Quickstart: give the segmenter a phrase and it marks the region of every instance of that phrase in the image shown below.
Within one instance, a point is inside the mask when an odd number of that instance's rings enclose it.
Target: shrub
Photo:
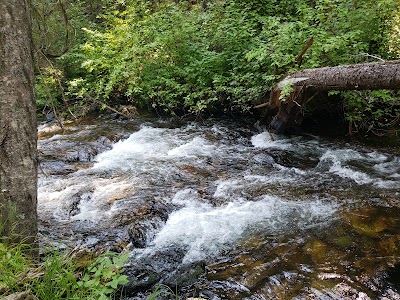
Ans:
[[[29,246],[23,244],[15,245],[9,245],[3,242],[0,245],[0,296],[4,296],[19,292],[29,291],[40,300],[69,299],[91,299],[95,300],[102,299],[111,299],[119,287],[127,283],[127,277],[123,274],[123,265],[128,257],[128,254],[120,255],[114,253],[108,252],[94,259],[90,259],[88,264],[83,259],[77,260],[72,256],[55,251],[48,252],[43,259],[39,262],[34,261],[30,256],[26,255]]]

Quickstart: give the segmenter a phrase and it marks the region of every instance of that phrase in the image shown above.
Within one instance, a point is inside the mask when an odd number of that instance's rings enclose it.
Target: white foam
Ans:
[[[69,195],[73,195],[76,190],[85,186],[82,184],[78,186],[76,184],[72,184],[67,180],[62,180],[53,178],[44,180],[43,178],[39,178],[38,191],[38,215],[53,216],[61,220],[64,218],[59,216],[59,207],[63,200],[67,199]]]
[[[364,173],[354,170],[347,166],[343,166],[343,163],[351,159],[358,159],[358,160],[363,158],[358,152],[348,149],[343,150],[330,150],[326,151],[320,159],[320,164],[330,164],[329,172],[333,173],[343,178],[348,178],[354,180],[358,184],[366,184],[371,183],[375,180],[368,175]]]
[[[399,157],[395,157],[390,161],[383,162],[374,165],[374,169],[384,174],[394,175],[399,173],[400,171],[400,159]]]
[[[277,184],[289,184],[299,179],[299,175],[302,176],[308,173],[296,168],[287,168],[282,166],[282,168],[278,167],[277,166],[278,172],[272,172],[267,175],[247,174],[243,175],[243,177],[234,179],[219,180],[215,182],[217,185],[216,190],[213,195],[214,198],[225,199],[229,199],[236,195],[240,195],[242,190],[244,191],[249,190],[252,186],[256,185]],[[284,171],[286,172],[279,172]]]
[[[304,230],[304,228],[332,220],[337,209],[336,204],[323,202],[319,200],[311,201],[287,201],[276,197],[266,196],[255,202],[240,200],[232,201],[221,207],[214,207],[196,200],[198,196],[192,191],[186,190],[177,194],[174,202],[184,203],[184,197],[188,195],[187,201],[188,205],[172,213],[162,230],[158,233],[149,247],[143,253],[150,254],[155,250],[161,250],[176,245],[187,251],[182,263],[188,263],[216,256],[224,250],[230,249],[246,235],[260,233],[273,235],[292,230]]]
[[[73,220],[81,220],[90,221],[94,223],[102,223],[107,219],[111,219],[113,211],[112,204],[116,201],[128,197],[134,193],[134,187],[130,184],[123,182],[117,182],[113,180],[101,180],[94,184],[93,192],[84,196],[78,206],[80,212],[70,218]]]
[[[320,159],[319,165],[329,165],[329,172],[333,173],[343,178],[348,178],[361,185],[364,184],[371,184],[380,188],[395,188],[400,187],[400,182],[378,178],[374,177],[374,176],[354,169],[350,166],[346,165],[346,162],[350,160],[354,160],[376,162],[382,162],[378,164],[375,164],[373,168],[379,172],[388,174],[394,179],[396,179],[395,172],[400,169],[397,158],[393,159],[393,161],[384,163],[383,161],[387,159],[387,157],[374,152],[363,155],[356,151],[349,149],[343,149],[339,150],[327,150]]]
[[[386,155],[373,151],[375,152],[371,152],[367,154],[367,157],[373,161],[378,162],[385,162],[387,160],[387,156]]]
[[[171,201],[173,204],[190,207],[191,206],[201,206],[201,198],[196,190],[188,188],[189,189],[184,189],[177,192],[174,197]],[[208,207],[208,204],[204,204],[204,205]]]
[[[217,183],[217,187],[215,192],[214,193],[213,197],[216,198],[225,198],[229,197],[238,190],[242,188],[243,188],[243,184],[238,180],[233,179],[229,180],[222,180],[215,182]]]
[[[135,188],[132,182],[127,182],[120,178],[100,178],[93,176],[89,177],[83,172],[78,172],[64,179],[58,180],[54,179],[52,180],[40,178],[38,192],[39,198],[38,207],[38,213],[45,219],[51,216],[61,222],[75,220],[84,220],[96,223],[103,223],[106,219],[110,219],[113,213],[111,209],[114,202],[120,199],[124,199],[134,194]]]
[[[330,150],[326,151],[324,155],[321,157],[321,161],[322,160],[326,158],[332,158],[332,157],[342,162],[352,160],[361,160],[365,159],[365,155],[364,157],[360,152],[350,149],[339,149],[335,150]]]
[[[154,164],[161,161],[172,161],[181,158],[188,159],[192,159],[200,157],[209,157],[213,155],[217,152],[217,147],[197,134],[191,134],[173,129],[157,128],[143,126],[138,132],[131,134],[129,138],[125,140],[117,142],[110,151],[104,152],[96,157],[97,163],[92,167],[96,170],[105,170],[120,169],[125,171],[142,169]]]
[[[389,180],[380,180],[380,179],[374,182],[374,186],[375,186],[379,188],[390,189],[400,189],[400,180],[393,180],[395,181]],[[395,177],[394,175],[393,179],[397,179],[400,178],[400,177]]]
[[[125,140],[117,142],[110,151],[105,152],[97,156],[96,159],[97,163],[92,167],[95,169],[112,169],[119,168],[125,170],[133,169],[136,165],[144,160],[155,159],[165,156],[169,150],[177,145],[178,141],[171,138],[167,139],[163,136],[167,133],[168,129],[155,128],[149,127],[143,127],[137,132],[131,134],[129,138]]]
[[[217,147],[216,146],[211,144],[203,138],[199,137],[195,137],[195,138],[187,143],[184,144],[169,150],[167,154],[170,156],[183,157],[192,157],[207,156],[211,156],[215,151]]]
[[[278,184],[294,182],[297,178],[286,175],[288,174],[278,173],[279,174],[273,173],[272,172],[270,176],[254,175],[248,175],[244,176],[244,179],[249,183],[247,184],[255,183],[268,184],[272,183],[273,184]]]
[[[281,171],[285,171],[290,173],[294,173],[298,175],[303,175],[301,176],[307,175],[307,171],[305,171],[295,167],[286,167],[282,165],[275,163],[272,165],[277,169]]]
[[[330,167],[329,171],[343,178],[348,178],[353,180],[354,181],[358,184],[366,184],[373,183],[375,180],[368,175],[362,172],[356,171],[348,167],[344,166],[342,166],[341,162],[337,161],[334,161],[333,165]]]
[[[290,144],[288,139],[278,139],[272,140],[268,132],[264,132],[259,134],[258,134],[251,137],[251,141],[253,146],[257,148],[264,148],[262,149],[269,148],[273,148],[278,149],[285,150],[291,147],[291,144]]]

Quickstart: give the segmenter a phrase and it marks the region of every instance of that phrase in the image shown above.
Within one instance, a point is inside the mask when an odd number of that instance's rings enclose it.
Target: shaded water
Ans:
[[[161,282],[177,289],[181,298],[201,296],[206,299],[399,299],[400,247],[400,154],[397,148],[374,147],[354,145],[338,140],[328,140],[316,137],[293,137],[273,136],[255,128],[252,122],[224,121],[211,120],[197,123],[171,124],[165,121],[148,118],[127,122],[98,119],[69,125],[63,135],[47,126],[40,127],[41,174],[39,184],[39,205],[40,231],[43,244],[61,247],[85,247],[96,250],[110,249],[132,253],[126,269],[131,282],[125,287],[126,299],[142,299]]]

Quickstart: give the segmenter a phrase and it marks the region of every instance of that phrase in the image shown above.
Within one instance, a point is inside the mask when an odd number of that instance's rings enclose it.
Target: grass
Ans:
[[[56,251],[49,251],[42,260],[36,261],[26,254],[29,252],[29,246],[24,244],[13,245],[0,242],[0,298],[16,293],[24,292],[28,292],[39,299],[43,300],[66,299],[74,299],[103,300],[115,298],[116,294],[120,287],[128,282],[127,276],[123,275],[123,266],[128,257],[127,254],[120,255],[115,253],[109,252],[105,253],[95,259],[89,254],[78,257],[72,253],[67,254]]]
[[[0,300],[7,296],[21,293],[31,296],[35,299],[46,300],[64,299],[73,300],[105,300],[118,298],[117,292],[122,292],[122,288],[128,281],[127,276],[123,274],[123,267],[128,257],[128,253],[120,254],[112,252],[107,252],[97,257],[93,257],[93,253],[82,251],[66,253],[55,250],[49,250],[39,259],[31,253],[38,253],[32,246],[24,242],[25,239],[18,238],[14,239],[9,237],[10,233],[6,229],[4,224],[0,222]],[[168,286],[160,285],[148,296],[146,300],[154,300],[162,296],[167,296],[178,299],[177,293],[173,292]],[[15,219],[15,209],[10,211],[8,220]],[[19,243],[11,242],[18,239]],[[14,237],[13,229],[10,234]],[[8,224],[14,225],[13,221]]]
[[[175,298],[175,300],[177,300],[179,299],[177,290],[175,293],[170,287],[169,287],[165,285],[158,285],[155,290],[148,296],[146,300],[154,300],[158,299],[158,297],[162,296],[166,296],[170,298],[170,299]]]

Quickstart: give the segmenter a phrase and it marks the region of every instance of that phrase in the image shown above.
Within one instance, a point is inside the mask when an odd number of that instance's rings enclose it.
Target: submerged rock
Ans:
[[[131,282],[124,288],[129,299],[145,299],[159,284],[166,284],[174,290],[177,285],[180,299],[191,298],[242,300],[248,299],[374,299],[373,294],[396,300],[386,285],[377,285],[375,277],[398,264],[400,247],[398,191],[394,191],[398,180],[398,167],[392,169],[379,163],[389,161],[395,164],[399,159],[384,154],[373,153],[368,149],[339,142],[299,137],[278,137],[274,142],[269,136],[238,128],[239,123],[218,121],[170,126],[169,122],[128,123],[119,119],[106,122],[101,119],[89,124],[72,124],[62,132],[50,132],[39,141],[43,169],[48,176],[41,175],[39,202],[40,232],[47,244],[83,245],[96,252],[107,250],[130,251],[130,262],[124,267]],[[97,163],[93,166],[96,155],[110,148],[113,141],[127,138],[112,146],[112,151],[97,157]],[[356,180],[359,176],[372,184]]]
[[[333,268],[338,271],[342,271],[348,267],[348,254],[344,251],[337,249],[331,245],[326,243],[321,240],[315,240],[307,243],[304,248],[304,252],[310,255],[312,262],[320,269],[329,268]]]
[[[355,232],[359,233],[359,234],[368,236],[373,237],[378,237],[393,224],[393,220],[384,215],[380,214],[378,210],[374,208],[366,208],[356,211],[351,211],[344,214],[348,219],[350,224]]]
[[[44,174],[45,176],[52,175],[66,175],[75,172],[77,169],[77,167],[73,165],[66,163],[62,161],[52,160],[54,161],[45,161],[40,163],[39,168],[39,172]]]
[[[169,286],[174,287],[183,288],[181,287],[189,286],[193,284],[199,280],[199,277],[205,274],[205,262],[198,262],[193,264],[183,265],[179,267],[168,275],[164,280],[163,278],[163,283]]]
[[[161,276],[158,272],[150,267],[134,265],[130,266],[125,266],[125,273],[128,277],[129,282],[124,286],[124,292],[126,296],[133,296],[139,292],[144,291],[150,288],[156,284],[160,280]]]

